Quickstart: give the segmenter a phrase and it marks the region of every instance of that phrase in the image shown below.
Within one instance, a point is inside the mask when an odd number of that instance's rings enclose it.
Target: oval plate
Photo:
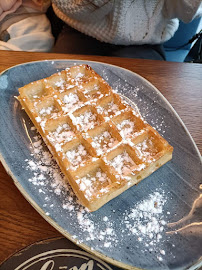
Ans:
[[[157,89],[142,77],[125,69],[103,63],[75,60],[54,60],[28,63],[14,67],[2,73],[0,77],[0,146],[1,160],[7,171],[12,177],[16,185],[25,197],[44,218],[65,236],[84,249],[109,262],[125,269],[184,269],[194,264],[200,259],[202,242],[201,233],[202,224],[201,211],[197,211],[201,207],[200,184],[201,158],[198,150],[187,130],[177,114]],[[43,164],[37,168],[30,167],[31,162],[40,162],[34,147],[38,135],[29,119],[15,98],[18,94],[18,88],[28,83],[48,76],[73,65],[83,63],[88,64],[112,86],[138,106],[140,112],[147,122],[157,129],[162,136],[174,147],[173,159],[139,184],[131,188],[105,205],[96,212],[89,213],[78,204],[72,193],[71,189],[60,182],[57,166],[51,163]],[[48,150],[43,145],[43,153]]]

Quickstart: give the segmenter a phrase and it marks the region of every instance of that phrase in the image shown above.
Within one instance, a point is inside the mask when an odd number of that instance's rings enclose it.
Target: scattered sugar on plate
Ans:
[[[124,235],[130,235],[136,239],[138,249],[138,242],[144,253],[145,252],[152,252],[158,261],[163,261],[166,253],[162,245],[162,241],[164,238],[166,227],[166,217],[171,213],[169,212],[164,213],[164,206],[167,200],[166,196],[162,190],[156,190],[130,208],[121,213],[121,221],[118,223],[113,219],[114,209],[109,216],[103,215],[100,220],[94,220],[93,213],[89,213],[87,209],[81,206],[68,183],[65,180],[52,156],[45,146],[39,134],[33,137],[32,149],[32,154],[30,158],[25,160],[26,168],[30,173],[29,183],[33,185],[38,192],[39,196],[43,196],[44,200],[45,213],[51,217],[55,211],[64,212],[66,216],[74,217],[74,222],[76,219],[76,224],[72,224],[73,226],[77,226],[77,235],[74,234],[75,241],[84,242],[91,246],[94,242],[97,243],[96,239],[99,239],[99,247],[106,249],[124,246]],[[50,196],[55,196],[59,198],[60,210],[54,208],[52,200]],[[121,230],[123,235],[120,239],[120,234]]]
[[[163,208],[166,202],[166,197],[163,191],[159,192],[157,191],[149,195],[147,199],[143,200],[138,203],[134,205],[134,207],[124,213],[123,218],[124,218],[123,227],[125,224],[125,229],[131,234],[137,237],[138,241],[143,241],[146,247],[153,247],[149,249],[150,251],[154,250],[159,252],[163,256],[166,254],[164,249],[160,249],[160,244],[162,240],[164,231],[165,231],[166,221],[164,220],[165,216],[163,212]],[[162,256],[157,257],[161,262]]]
[[[54,209],[51,199],[47,195],[47,188],[49,185],[54,194],[61,199],[64,192],[65,192],[65,199],[61,201],[61,209],[68,212],[70,215],[76,215],[77,223],[82,232],[85,232],[85,239],[82,239],[83,235],[78,236],[74,235],[75,239],[80,238],[81,241],[91,242],[98,238],[103,241],[103,247],[107,248],[111,245],[108,243],[117,244],[117,237],[115,233],[114,226],[113,222],[108,217],[104,216],[104,226],[99,227],[99,223],[96,222],[91,219],[91,213],[89,213],[87,209],[80,205],[70,186],[66,182],[57,165],[53,158],[49,152],[45,150],[46,148],[40,137],[41,136],[35,136],[34,139],[35,141],[33,145],[34,147],[33,151],[32,158],[25,160],[26,164],[26,169],[32,172],[32,177],[27,180],[37,188],[40,195],[44,194],[44,200],[46,203],[42,206],[47,207],[50,200],[50,208],[47,208],[47,212],[51,217],[50,209]],[[97,177],[105,179],[106,176],[104,172],[97,171]]]

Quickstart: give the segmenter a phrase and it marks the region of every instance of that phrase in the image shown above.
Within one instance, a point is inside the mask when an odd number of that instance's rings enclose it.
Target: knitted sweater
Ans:
[[[201,0],[76,0],[53,0],[53,8],[57,16],[72,27],[83,33],[93,37],[101,41],[109,43],[122,45],[141,44],[158,44],[164,42],[172,37],[177,29],[179,24],[179,19],[180,19],[187,23],[195,17],[202,14]]]

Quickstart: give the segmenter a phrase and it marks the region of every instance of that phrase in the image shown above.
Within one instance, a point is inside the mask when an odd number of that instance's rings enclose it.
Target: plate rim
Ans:
[[[45,213],[43,209],[39,207],[37,203],[31,198],[27,192],[18,181],[13,173],[7,164],[3,156],[2,152],[0,147],[0,160],[7,174],[10,176],[18,190],[19,190],[24,197],[41,216],[52,226],[64,236],[71,241],[76,245],[93,255],[115,266],[120,267],[124,269],[131,270],[143,270],[143,268],[137,268],[139,267],[129,265],[116,260],[100,252],[91,249],[88,245],[81,243],[76,240],[55,221]],[[142,76],[137,73],[125,68],[116,65],[110,64],[104,62],[88,60],[76,59],[49,59],[47,60],[40,60],[27,62],[15,65],[4,70],[0,74],[0,78],[6,72],[19,66],[26,65],[34,63],[49,62],[80,62],[93,63],[97,63],[102,65],[111,66],[120,69],[122,69],[130,73],[134,74],[153,88],[160,97],[168,106],[175,115],[187,134],[191,140],[194,147],[201,163],[202,163],[202,157],[198,148],[195,142],[186,126],[178,114],[173,107],[156,86],[155,86],[150,82]]]

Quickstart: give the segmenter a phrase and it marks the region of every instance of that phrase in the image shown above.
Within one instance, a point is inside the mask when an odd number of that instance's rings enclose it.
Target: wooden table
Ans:
[[[172,105],[186,125],[202,154],[202,65],[198,64],[168,62],[148,60],[120,58],[88,56],[42,53],[12,52],[0,51],[0,72],[8,68],[21,63],[32,61],[48,59],[75,59],[92,60],[104,62],[120,66],[126,68],[139,74],[147,79],[159,89]],[[60,236],[60,234],[39,215],[24,198],[15,186],[12,180],[7,174],[0,163],[0,263],[14,252],[36,241],[52,237]]]

